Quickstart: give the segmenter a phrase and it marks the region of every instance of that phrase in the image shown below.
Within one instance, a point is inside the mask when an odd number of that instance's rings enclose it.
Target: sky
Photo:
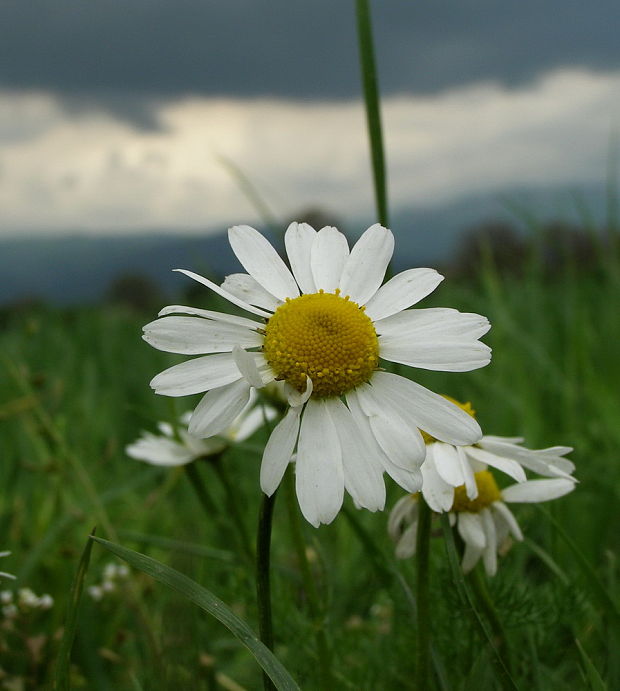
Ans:
[[[276,217],[289,218],[306,208],[322,208],[341,218],[375,218],[360,81],[353,0],[33,0],[3,0],[0,6],[0,237],[27,234],[173,232],[212,233],[234,223],[259,223],[260,215],[231,172],[231,164],[247,177]],[[434,0],[372,2],[392,211],[440,206],[473,195],[496,196],[519,187],[579,189],[605,185],[611,136],[620,114],[620,47],[615,30],[620,23],[620,4],[615,0],[551,0],[541,1]]]

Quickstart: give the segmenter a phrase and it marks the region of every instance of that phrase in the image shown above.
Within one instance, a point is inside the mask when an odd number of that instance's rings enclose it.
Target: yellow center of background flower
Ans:
[[[475,479],[478,490],[478,496],[472,500],[467,497],[466,490],[464,485],[455,488],[453,505],[451,510],[457,512],[469,512],[476,513],[489,506],[494,502],[501,498],[500,491],[492,474],[489,471],[485,470],[474,474]]]
[[[475,411],[472,406],[471,402],[462,403],[455,399],[447,395],[441,395],[446,399],[454,404],[470,415],[471,417],[475,418]],[[420,430],[425,443],[429,444],[437,441],[437,439],[432,436],[424,431],[425,430]]]
[[[264,355],[279,380],[285,380],[299,391],[305,390],[307,376],[313,381],[313,397],[339,396],[369,379],[378,362],[378,340],[372,321],[358,304],[340,296],[340,291],[333,293],[320,292],[289,299],[275,311],[265,328]]]

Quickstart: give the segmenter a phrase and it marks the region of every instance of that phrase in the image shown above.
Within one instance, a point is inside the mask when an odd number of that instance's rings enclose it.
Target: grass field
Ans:
[[[28,587],[55,598],[51,609],[25,609],[0,619],[0,689],[38,689],[52,683],[73,578],[92,527],[98,535],[158,559],[204,585],[257,630],[253,567],[234,518],[238,518],[253,542],[261,496],[257,477],[265,430],[225,454],[219,469],[203,461],[197,468],[216,511],[205,512],[184,469],[158,469],[125,457],[124,447],[144,430],[189,408],[196,400],[155,397],[147,382],[176,359],[150,348],[140,338],[141,326],[154,317],[111,305],[68,309],[39,308],[5,313],[0,338],[0,536],[0,548],[13,552],[0,566],[18,579],[1,583],[6,590]],[[607,254],[597,271],[582,274],[571,261],[550,277],[535,260],[520,278],[502,276],[489,262],[475,278],[446,281],[422,306],[444,305],[488,315],[494,327],[485,339],[495,350],[491,366],[464,375],[414,371],[415,380],[462,400],[471,400],[486,434],[523,435],[531,449],[558,444],[573,446],[579,486],[571,495],[545,505],[514,508],[527,539],[507,553],[487,587],[504,630],[516,687],[543,690],[620,689],[619,623],[620,471],[620,358],[620,282],[617,264]],[[345,511],[327,528],[301,524],[313,580],[325,607],[324,620],[312,621],[295,543],[295,505],[286,482],[275,504],[272,563],[275,653],[302,689],[318,689],[314,628],[325,625],[337,689],[414,689],[415,630],[410,589],[414,587],[414,562],[396,562],[386,531],[387,513],[358,512],[347,497]],[[83,592],[70,672],[73,689],[261,689],[260,667],[224,626],[175,592],[134,569],[98,601]],[[454,587],[438,523],[431,544],[430,605],[434,687],[459,690],[500,688],[488,645],[481,639]],[[121,562],[95,543],[85,581],[86,588],[101,583],[105,564]],[[404,492],[388,479],[388,510]],[[219,304],[205,293],[204,306]]]

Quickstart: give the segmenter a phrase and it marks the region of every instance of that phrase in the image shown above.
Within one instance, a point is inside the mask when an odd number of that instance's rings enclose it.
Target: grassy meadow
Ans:
[[[67,612],[73,612],[70,589],[90,532],[150,556],[182,572],[218,596],[256,631],[257,618],[252,551],[261,496],[258,479],[265,429],[226,453],[219,466],[202,461],[194,465],[213,506],[206,511],[185,468],[156,468],[128,458],[123,450],[140,432],[191,408],[199,397],[172,400],[154,395],[147,384],[156,373],[182,359],[153,350],[140,339],[141,326],[156,315],[110,305],[62,309],[41,307],[3,311],[0,335],[0,549],[13,552],[0,561],[0,569],[16,575],[16,581],[2,580],[0,590],[28,589],[53,596],[53,607],[0,616],[0,689],[43,689],[53,684]],[[530,448],[570,444],[579,484],[573,493],[548,504],[512,507],[526,537],[501,558],[497,575],[485,581],[503,631],[513,687],[501,680],[467,606],[460,600],[448,563],[439,523],[432,527],[430,593],[433,688],[460,691],[514,688],[538,690],[620,689],[619,573],[620,539],[620,357],[620,266],[607,248],[596,267],[584,273],[570,257],[551,274],[535,251],[519,276],[501,271],[488,259],[473,276],[448,279],[422,306],[448,306],[487,315],[493,326],[485,341],[495,349],[491,365],[478,371],[454,375],[408,369],[411,377],[439,392],[472,402],[485,434],[524,436]],[[414,560],[396,561],[386,530],[387,512],[404,492],[388,478],[388,503],[383,514],[356,510],[347,494],[345,508],[331,525],[315,529],[294,517],[298,510],[288,481],[279,490],[275,506],[272,549],[272,581],[275,654],[302,689],[319,689],[315,628],[325,626],[337,689],[415,689]],[[251,655],[227,629],[180,594],[133,568],[96,601],[87,588],[101,584],[107,563],[123,563],[100,545],[94,543],[79,607],[68,682],[74,689],[262,689],[261,670]],[[313,618],[299,558],[299,524],[312,577],[325,612]],[[201,307],[224,307],[205,290]]]

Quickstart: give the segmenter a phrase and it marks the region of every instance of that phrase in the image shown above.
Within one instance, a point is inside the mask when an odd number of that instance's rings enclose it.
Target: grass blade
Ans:
[[[89,536],[82,554],[71,590],[63,634],[57,658],[53,688],[59,691],[68,691],[70,687],[70,659],[77,626],[79,607],[85,575],[88,568],[93,543]]]
[[[252,654],[265,672],[271,679],[278,690],[287,691],[299,691],[299,687],[284,667],[268,648],[261,642],[249,626],[229,609],[226,604],[205,588],[181,573],[149,557],[106,540],[93,536],[92,539],[132,566],[180,593],[221,622]]]
[[[594,664],[586,652],[579,640],[575,638],[575,643],[581,656],[589,688],[593,691],[607,691],[607,686],[601,676]]]
[[[386,176],[380,108],[372,32],[370,10],[368,0],[357,0],[356,4],[357,18],[357,25],[361,71],[364,97],[366,109],[367,126],[369,137],[377,214],[380,224],[389,227],[386,181]]]

